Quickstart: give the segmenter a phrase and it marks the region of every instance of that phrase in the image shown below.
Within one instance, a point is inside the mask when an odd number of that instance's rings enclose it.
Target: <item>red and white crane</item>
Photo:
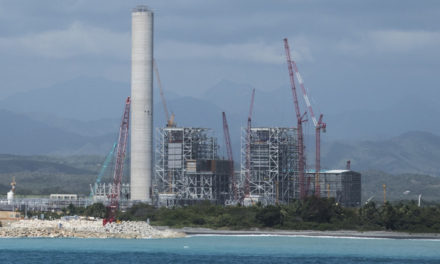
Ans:
[[[232,149],[230,136],[229,129],[225,112],[222,112],[223,124],[223,129],[224,133],[225,143],[226,146],[228,159],[230,163],[230,178],[231,184],[233,191],[234,197],[234,201],[237,201],[238,199],[237,185],[235,176],[234,171],[234,162]]]
[[[172,113],[170,117],[166,102],[163,89],[162,84],[160,77],[156,60],[153,59],[153,64],[154,70],[159,88],[160,90],[160,94],[164,111],[166,117],[167,123],[167,127],[175,127],[176,125],[174,122],[174,113]]]
[[[304,147],[303,130],[302,125],[306,120],[304,119],[305,113],[301,115],[298,100],[294,78],[294,74],[290,52],[290,50],[287,37],[284,40],[284,44],[289,74],[295,109],[297,120],[297,125],[298,147],[298,156],[299,184],[300,197],[301,199],[305,198],[307,194],[304,179],[305,181],[305,164]]]
[[[314,112],[306,91],[303,80],[299,72],[296,64],[294,60],[291,61],[296,76],[302,90],[304,99],[314,125],[316,134],[315,143],[316,148],[315,153],[316,154],[315,159],[315,196],[320,197],[320,186],[319,181],[320,169],[320,142],[321,142],[320,138],[321,130],[326,133],[326,123],[322,122],[323,114],[320,114],[318,121],[314,114]]]
[[[121,190],[121,184],[124,168],[126,149],[127,144],[129,127],[130,109],[130,103],[131,105],[130,96],[126,99],[123,117],[121,122],[118,140],[117,149],[117,153],[115,165],[114,170],[112,190],[110,195],[110,204],[108,207],[108,217],[103,220],[104,225],[115,221],[117,211],[119,207],[120,194]]]
[[[250,155],[251,135],[251,124],[254,101],[255,93],[255,89],[252,90],[251,100],[248,117],[247,123],[246,138],[246,171],[245,178],[244,191],[245,197],[249,197],[250,193],[250,163],[251,163],[250,159],[251,153]]]

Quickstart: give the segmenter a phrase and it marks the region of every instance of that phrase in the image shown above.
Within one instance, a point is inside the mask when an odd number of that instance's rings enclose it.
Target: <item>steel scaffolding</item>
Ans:
[[[250,176],[249,187],[250,191],[248,199],[266,204],[288,203],[293,199],[299,197],[298,182],[298,145],[296,128],[251,128],[251,135],[247,138],[247,132],[245,128],[242,129],[241,145],[241,180],[243,181],[246,174],[246,151],[248,144],[250,144]],[[247,139],[250,138],[250,143]]]
[[[90,187],[93,192],[94,189],[94,194],[92,197],[93,201],[96,202],[108,203],[109,202],[109,198],[112,194],[114,190],[118,189],[114,187],[113,183],[95,183],[94,185],[90,185]],[[130,184],[128,183],[122,183],[120,187],[120,195],[119,193],[120,200],[128,200],[130,196]]]
[[[212,136],[212,130],[204,128],[189,128],[167,127],[157,129],[156,170],[153,186],[157,205],[162,206],[168,206],[192,204],[204,200],[208,200],[217,203],[223,203],[229,193],[229,169],[225,168],[231,165],[225,160],[218,160],[218,146],[216,138]]]

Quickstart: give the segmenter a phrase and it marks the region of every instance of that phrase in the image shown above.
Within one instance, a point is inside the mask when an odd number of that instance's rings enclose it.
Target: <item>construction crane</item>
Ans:
[[[123,117],[121,122],[116,153],[117,153],[115,165],[114,170],[112,190],[110,195],[110,204],[107,208],[108,212],[108,217],[103,220],[103,225],[114,222],[116,217],[116,213],[119,207],[120,191],[121,183],[123,174],[125,159],[126,149],[128,137],[129,124],[130,112],[130,103],[131,105],[130,96],[126,99]]]
[[[224,133],[225,143],[226,146],[228,159],[230,163],[230,178],[234,196],[234,201],[238,201],[237,185],[234,172],[234,162],[230,136],[229,129],[225,112],[222,112],[223,124],[223,129]]]
[[[250,193],[250,185],[249,187],[250,181],[250,158],[251,132],[251,124],[252,116],[254,101],[255,93],[255,89],[252,90],[252,91],[250,107],[248,117],[247,123],[246,138],[246,171],[245,178],[244,191],[245,197],[249,197]]]
[[[299,72],[295,60],[291,60],[292,64],[296,76],[301,88],[306,105],[311,116],[315,129],[315,136],[316,134],[315,143],[315,148],[316,146],[315,155],[315,196],[320,198],[320,185],[319,181],[320,173],[320,142],[321,142],[320,138],[321,130],[326,133],[326,123],[322,122],[323,114],[321,114],[318,120],[316,118],[306,90],[304,86],[303,80]]]
[[[113,159],[115,150],[117,145],[117,143],[116,141],[113,145],[111,150],[106,157],[99,173],[96,180],[95,184],[92,186],[90,195],[91,199],[96,193],[96,190],[97,186],[101,181],[102,178],[106,171],[108,166]]]
[[[170,117],[163,90],[162,84],[159,73],[157,64],[155,60],[153,58],[153,62],[154,70],[159,88],[160,90],[160,94],[167,122],[167,127],[175,127],[174,118],[174,113],[172,113]]]
[[[294,78],[294,75],[290,53],[290,50],[287,37],[284,40],[284,44],[289,74],[295,109],[297,120],[298,149],[298,158],[299,182],[300,198],[303,199],[307,196],[304,180],[305,168],[304,145],[302,124],[308,120],[303,119],[306,113],[301,115],[298,100]]]

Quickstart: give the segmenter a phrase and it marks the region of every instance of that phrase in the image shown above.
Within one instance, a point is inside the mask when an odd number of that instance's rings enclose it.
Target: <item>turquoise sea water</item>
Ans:
[[[273,236],[194,236],[185,238],[175,239],[136,240],[112,239],[0,239],[0,263],[149,263],[292,263],[329,263],[334,264],[369,263],[440,263],[440,240],[412,240],[378,239],[332,238],[322,237],[295,237]]]

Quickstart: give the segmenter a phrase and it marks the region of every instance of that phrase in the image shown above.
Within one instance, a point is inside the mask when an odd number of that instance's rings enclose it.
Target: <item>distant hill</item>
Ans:
[[[344,168],[347,160],[351,160],[353,169],[358,170],[377,170],[384,171],[395,174],[408,173],[424,174],[440,176],[440,137],[431,133],[425,132],[408,132],[399,136],[386,140],[377,141],[333,142],[324,145],[322,152],[322,163],[324,167],[333,168]]]
[[[47,88],[16,94],[0,102],[0,114],[0,153],[25,154],[98,154],[103,155],[109,150],[117,135],[125,97],[130,93],[129,84],[97,78],[78,78],[67,82],[58,84]],[[355,170],[378,170],[394,173],[419,173],[431,175],[440,175],[440,167],[437,163],[440,157],[439,149],[440,145],[439,137],[433,133],[440,134],[440,125],[433,121],[430,114],[439,115],[439,108],[428,99],[423,100],[416,97],[394,102],[386,109],[357,110],[338,114],[327,113],[323,118],[327,123],[327,133],[322,135],[322,166],[329,168],[344,168],[346,160],[351,160]],[[235,159],[239,163],[240,158],[241,130],[246,124],[252,86],[224,80],[197,97],[183,96],[164,90],[170,112],[176,115],[176,121],[179,126],[206,127],[214,130],[221,148],[221,155],[224,155],[224,145],[221,112],[225,111],[227,115]],[[289,87],[276,87],[268,91],[256,91],[254,112],[252,121],[254,126],[296,126],[291,92]],[[305,130],[309,165],[314,166],[314,130],[309,117]],[[163,127],[166,123],[162,105],[157,87],[155,87],[154,127]],[[416,104],[422,107],[416,111],[409,106]],[[429,132],[407,132],[415,129]],[[401,135],[394,138],[389,135]]]
[[[32,156],[0,155],[0,195],[5,195],[10,188],[9,184],[14,176],[16,178],[18,195],[48,195],[52,193],[75,193],[84,195],[88,195],[90,191],[89,185],[94,183],[103,161],[105,157],[99,156],[67,156],[63,157],[45,156]],[[387,184],[387,200],[391,201],[400,200],[416,200],[418,195],[422,193],[422,199],[430,201],[440,201],[440,177],[436,177],[420,174],[391,174],[379,171],[370,170],[362,172],[362,200],[365,202],[368,198],[373,197],[372,200],[382,203],[383,199],[383,193],[382,184]],[[103,179],[103,182],[111,182],[112,177],[111,170],[108,170]],[[128,168],[128,160],[126,166],[124,182],[127,182]]]
[[[0,127],[0,153],[9,154],[19,154],[23,155],[42,154],[64,155],[69,154],[95,154],[106,153],[115,139],[117,133],[94,137],[83,136],[58,128],[50,126],[42,122],[36,121],[24,115],[10,112],[11,111],[0,110],[0,121],[2,125]]]
[[[10,188],[9,184],[14,176],[17,183],[17,188],[16,193],[19,195],[36,195],[56,193],[72,193],[85,194],[89,193],[89,184],[94,182],[102,161],[102,157],[94,156],[81,157],[75,156],[70,156],[64,159],[60,158],[43,156],[27,156],[5,155],[0,155],[0,192],[3,196]]]
[[[432,201],[440,201],[440,177],[435,177],[427,175],[406,173],[402,174],[391,174],[379,171],[366,171],[362,173],[362,200],[365,201],[373,196],[372,200],[379,202],[379,204],[383,203],[383,184],[386,184],[386,197],[388,201],[403,200],[417,200],[419,194],[422,194],[422,199]]]
[[[42,113],[55,115],[59,117],[75,119],[87,121],[105,118],[118,118],[122,115],[121,110],[123,106],[124,99],[130,95],[130,88],[128,84],[119,82],[111,81],[100,78],[82,77],[54,85],[50,87],[18,93],[8,97],[0,102],[0,108],[7,109],[19,113]]]

